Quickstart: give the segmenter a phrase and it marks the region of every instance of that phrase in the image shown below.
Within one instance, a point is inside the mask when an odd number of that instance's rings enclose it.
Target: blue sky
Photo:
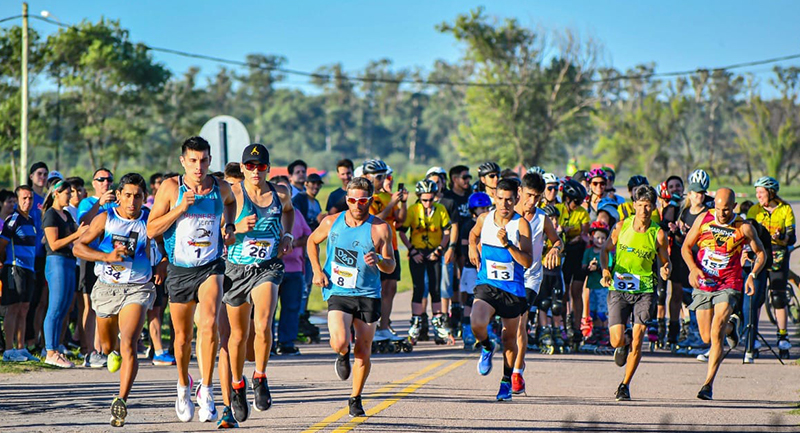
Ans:
[[[438,33],[433,27],[483,3],[470,1],[413,0],[395,1],[260,1],[108,0],[102,1],[29,1],[31,15],[47,10],[63,23],[76,23],[85,18],[96,22],[101,16],[119,20],[131,33],[133,39],[150,45],[242,60],[247,53],[258,52],[288,57],[287,67],[311,72],[319,66],[339,62],[349,71],[360,69],[371,60],[390,58],[396,66],[429,68],[435,59],[458,60],[462,49],[451,36]],[[483,1],[489,14],[501,17],[516,17],[524,24],[558,28],[569,27],[603,41],[609,65],[622,69],[653,60],[660,72],[717,66],[800,52],[800,34],[797,30],[800,2],[782,0],[766,2],[727,1],[503,1]],[[200,66],[204,75],[210,75],[219,68],[215,63],[158,53],[154,56],[178,74],[192,65]],[[0,4],[0,18],[21,13],[21,3],[5,1]],[[52,25],[32,20],[32,26],[46,34],[55,30]],[[761,66],[749,69],[765,76],[770,67]],[[290,76],[288,83],[300,85],[307,80]]]

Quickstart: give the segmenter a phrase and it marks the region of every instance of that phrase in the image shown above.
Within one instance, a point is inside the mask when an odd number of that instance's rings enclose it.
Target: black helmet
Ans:
[[[560,216],[560,213],[557,207],[551,204],[548,204],[542,209],[546,216],[551,217],[553,216],[558,217]]]
[[[385,162],[379,159],[372,159],[364,162],[363,167],[363,174],[369,174],[386,173],[389,169]]]
[[[478,173],[479,177],[487,175],[491,173],[500,173],[500,166],[494,162],[487,162],[482,164],[478,168]]]
[[[585,188],[578,180],[570,179],[564,183],[563,188],[563,192],[564,196],[577,201],[581,203],[586,199],[587,192]]]
[[[578,170],[573,174],[572,179],[573,179],[579,182],[588,181],[590,180],[589,172],[588,172],[584,170]]]
[[[649,182],[645,176],[639,175],[633,175],[629,180],[627,186],[629,190],[631,190],[636,187],[642,185],[649,185]]]
[[[438,184],[430,179],[425,179],[418,182],[415,187],[415,193],[418,195],[429,193],[434,193],[434,194],[438,192]]]

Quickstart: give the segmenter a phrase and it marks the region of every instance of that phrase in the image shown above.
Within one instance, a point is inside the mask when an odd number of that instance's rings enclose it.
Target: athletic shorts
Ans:
[[[741,298],[741,292],[733,289],[727,289],[711,292],[695,289],[692,292],[693,301],[688,307],[689,309],[694,311],[699,310],[706,310],[713,309],[717,304],[728,303],[733,310],[733,311],[737,311],[737,306]]]
[[[18,266],[4,265],[0,274],[3,284],[2,289],[2,296],[0,299],[0,305],[7,306],[22,303],[30,303],[34,294],[36,282],[36,277],[34,271],[24,268]]]
[[[99,279],[95,284],[91,296],[92,307],[98,317],[107,318],[119,314],[122,309],[127,305],[136,304],[142,305],[145,311],[151,309],[155,301],[156,295],[155,285],[151,282],[143,284],[108,284]]]
[[[475,286],[477,279],[477,268],[471,267],[463,267],[459,287],[461,293],[473,294]]]
[[[208,280],[208,278],[214,275],[224,275],[225,269],[225,262],[220,258],[203,266],[187,268],[168,264],[166,281],[165,282],[170,303],[186,303],[199,301],[198,295],[199,287]]]
[[[360,296],[342,296],[332,295],[328,300],[328,311],[341,311],[352,316],[356,319],[368,324],[377,322],[381,316],[381,298],[372,298]]]
[[[235,307],[248,303],[252,304],[252,290],[261,285],[267,283],[272,283],[277,290],[283,280],[284,272],[284,264],[282,260],[276,257],[259,265],[242,265],[226,262],[224,283],[223,287],[224,291],[223,302],[228,305]]]
[[[401,279],[401,274],[400,255],[399,251],[395,249],[394,252],[394,257],[396,265],[394,271],[388,274],[386,273],[380,272],[380,280],[385,281],[389,280],[400,281]]]
[[[609,313],[608,314],[609,327],[616,325],[625,325],[629,317],[633,314],[633,323],[636,324],[644,325],[651,320],[651,312],[654,302],[656,302],[656,294],[652,292],[646,293],[635,293],[623,292],[615,290],[609,290],[607,301]]]
[[[475,299],[479,299],[491,305],[495,310],[495,314],[503,318],[510,319],[518,317],[527,310],[528,303],[526,298],[520,297],[490,285],[482,284],[475,287],[474,293]]]
[[[79,291],[86,294],[91,295],[93,287],[97,281],[97,277],[95,273],[95,262],[88,262],[84,260],[80,260],[80,276]]]

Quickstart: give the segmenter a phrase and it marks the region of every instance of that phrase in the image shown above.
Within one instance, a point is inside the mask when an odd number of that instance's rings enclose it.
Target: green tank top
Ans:
[[[613,284],[610,290],[633,293],[652,293],[655,285],[654,265],[657,254],[657,237],[660,226],[652,221],[649,227],[643,234],[634,230],[633,225],[634,218],[625,218],[617,240],[615,260],[612,274],[613,278]]]

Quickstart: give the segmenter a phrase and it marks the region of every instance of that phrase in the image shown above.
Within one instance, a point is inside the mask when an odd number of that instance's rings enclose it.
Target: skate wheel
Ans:
[[[547,354],[549,355],[553,355],[555,352],[555,348],[551,346],[547,348]]]
[[[409,353],[413,351],[413,346],[410,342],[406,342],[408,343],[403,345],[403,350],[405,353]]]

